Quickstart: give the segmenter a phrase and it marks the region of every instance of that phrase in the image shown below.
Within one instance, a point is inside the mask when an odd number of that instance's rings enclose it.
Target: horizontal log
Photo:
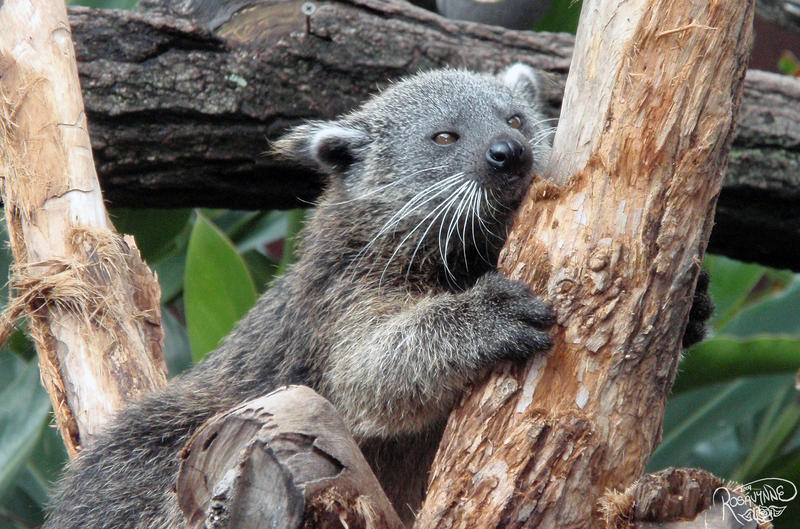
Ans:
[[[174,207],[201,206],[246,209],[293,208],[314,200],[323,182],[319,175],[286,165],[264,154],[269,142],[289,126],[308,118],[330,118],[354,108],[368,95],[391,80],[416,71],[451,65],[492,71],[514,61],[527,62],[552,74],[545,93],[548,113],[557,115],[573,43],[572,35],[524,32],[448,20],[396,0],[339,0],[319,5],[307,21],[301,10],[302,1],[238,0],[221,9],[207,2],[191,2],[179,16],[167,9],[133,12],[71,8],[70,15],[96,160],[106,198],[116,207]],[[710,250],[744,260],[800,270],[800,90],[800,80],[757,71],[749,71],[741,119],[719,205]]]
[[[800,1],[796,0],[759,0],[757,3],[757,14],[766,20],[776,23],[790,31],[800,34]]]

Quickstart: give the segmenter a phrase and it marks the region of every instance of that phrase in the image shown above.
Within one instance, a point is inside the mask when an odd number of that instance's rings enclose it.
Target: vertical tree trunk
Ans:
[[[43,381],[50,394],[61,434],[70,453],[74,455],[116,408],[139,392],[152,390],[167,381],[161,347],[163,332],[160,325],[160,288],[148,268],[143,264],[132,238],[116,235],[105,210],[93,162],[64,0],[8,0],[0,3],[0,167],[3,200],[11,244],[16,263],[10,284],[17,294],[5,315],[4,329],[7,333],[16,318],[27,309],[30,332],[36,343]]]
[[[561,185],[537,184],[524,204],[501,257],[501,270],[530,284],[535,291],[554,302],[559,316],[554,349],[521,368],[503,364],[452,413],[431,476],[429,491],[416,527],[476,528],[511,527],[585,528],[598,526],[597,499],[608,489],[622,489],[638,478],[659,439],[666,398],[673,381],[692,293],[708,238],[739,103],[751,37],[753,2],[710,0],[587,0],[584,4],[553,154],[545,178]]]

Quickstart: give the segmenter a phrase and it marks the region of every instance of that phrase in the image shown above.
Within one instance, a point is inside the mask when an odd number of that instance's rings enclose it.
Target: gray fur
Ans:
[[[96,441],[78,456],[57,488],[46,528],[131,529],[184,528],[173,491],[177,468],[177,454],[194,430],[212,415],[285,384],[307,384],[336,404],[402,516],[409,520],[423,493],[426,476],[447,413],[466,387],[487,366],[501,359],[522,359],[549,346],[550,309],[523,286],[493,271],[513,211],[527,186],[531,166],[540,168],[548,150],[549,133],[531,98],[536,77],[517,66],[510,88],[498,77],[453,70],[424,73],[395,84],[336,122],[313,122],[294,129],[275,145],[275,152],[330,173],[330,183],[302,234],[300,261],[273,285],[219,348],[201,363],[160,391],[123,410]],[[496,137],[518,139],[528,147],[524,174],[507,174],[486,164],[487,145]],[[453,145],[436,145],[433,135],[444,130],[461,136]],[[524,126],[515,130],[506,120],[518,114]]]

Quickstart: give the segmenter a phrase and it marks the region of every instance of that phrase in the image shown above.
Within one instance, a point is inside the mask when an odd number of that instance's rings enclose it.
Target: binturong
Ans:
[[[287,384],[303,384],[312,387],[336,405],[402,518],[409,522],[422,499],[428,470],[447,415],[464,390],[488,366],[500,360],[523,360],[550,347],[548,327],[555,321],[550,307],[533,295],[525,285],[500,275],[494,267],[514,213],[535,173],[542,168],[548,155],[551,130],[539,109],[537,73],[518,63],[496,76],[449,69],[423,73],[394,84],[351,113],[333,121],[314,121],[295,128],[274,144],[275,154],[328,174],[328,184],[301,236],[299,260],[268,290],[215,352],[164,388],[121,411],[102,434],[76,458],[57,487],[45,527],[49,529],[157,529],[186,527],[174,493],[180,450],[196,429],[213,415]]]

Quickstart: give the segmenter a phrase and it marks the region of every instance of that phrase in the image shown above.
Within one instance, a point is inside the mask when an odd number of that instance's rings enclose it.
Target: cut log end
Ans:
[[[727,482],[704,470],[688,468],[669,468],[659,472],[646,475],[622,492],[609,492],[599,499],[599,509],[605,523],[605,529],[769,529],[773,526],[767,521],[760,523],[756,520],[764,517],[760,511],[740,489],[740,485]]]
[[[177,485],[178,500],[190,529],[200,529],[205,527],[246,529],[262,527],[291,528],[318,528],[337,527],[387,529],[401,529],[402,524],[346,427],[331,404],[307,387],[289,386],[249,402],[209,420],[192,438],[183,450]]]

